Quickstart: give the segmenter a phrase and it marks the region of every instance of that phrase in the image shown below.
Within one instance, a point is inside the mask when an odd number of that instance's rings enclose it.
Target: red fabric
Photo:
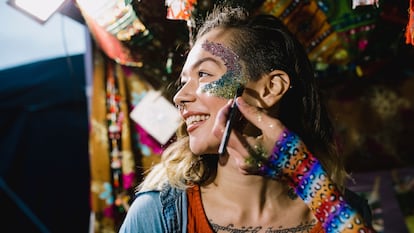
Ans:
[[[129,48],[125,45],[113,35],[108,32],[96,22],[96,20],[92,17],[85,11],[81,11],[83,16],[92,35],[96,43],[108,57],[114,60],[120,64],[134,67],[138,67],[142,66],[142,61],[135,56],[137,55],[132,54]]]
[[[198,184],[187,190],[188,202],[188,220],[187,231],[190,233],[201,233],[199,232],[208,233],[212,233],[214,232],[211,227],[204,212],[203,206],[202,204],[200,190]]]
[[[312,229],[310,233],[325,233],[325,232],[321,224],[320,223],[319,221],[316,226]]]
[[[168,6],[167,10],[167,14],[166,18],[168,19],[177,20],[188,20],[191,18],[191,14],[193,10],[195,5],[197,4],[197,0],[173,0],[171,1],[166,1]]]
[[[188,202],[188,220],[187,231],[190,233],[201,233],[199,232],[208,233],[212,233],[214,232],[211,227],[204,212],[203,206],[202,204],[200,190],[199,186],[195,185],[187,190]],[[325,232],[321,224],[318,221],[317,225],[308,233],[323,233]]]
[[[409,13],[409,19],[407,24],[405,36],[406,36],[406,43],[409,44],[414,45],[414,0],[410,0]]]

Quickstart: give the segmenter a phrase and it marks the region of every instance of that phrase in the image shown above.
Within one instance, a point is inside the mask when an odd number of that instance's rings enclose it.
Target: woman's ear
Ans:
[[[264,85],[262,87],[264,88],[261,92],[262,103],[264,104],[263,108],[268,108],[274,105],[279,101],[289,88],[290,86],[290,79],[287,73],[281,70],[273,70],[273,71],[263,77],[263,81],[262,79]]]

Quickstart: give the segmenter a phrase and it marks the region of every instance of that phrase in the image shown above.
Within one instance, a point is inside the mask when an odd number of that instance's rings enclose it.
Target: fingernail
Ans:
[[[236,101],[237,105],[241,105],[245,106],[248,104],[240,97],[236,99]]]

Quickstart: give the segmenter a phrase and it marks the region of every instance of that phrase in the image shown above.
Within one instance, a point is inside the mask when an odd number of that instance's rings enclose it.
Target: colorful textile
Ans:
[[[142,179],[143,171],[149,169],[153,164],[158,163],[164,148],[152,138],[138,125],[129,118],[130,111],[142,98],[151,87],[138,73],[131,71],[129,67],[122,66],[106,56],[95,48],[94,54],[93,87],[91,102],[89,145],[91,172],[91,204],[95,219],[93,224],[94,232],[116,232],[124,218],[135,193],[135,189]]]
[[[324,0],[319,2],[323,7],[327,15],[329,15],[328,19],[334,30],[338,34],[343,46],[347,52],[351,62],[355,62],[355,59],[366,50],[370,42],[370,37],[377,24],[380,12],[383,10],[378,7],[358,7],[357,9],[351,8],[350,4],[345,1]],[[360,2],[360,4],[372,4],[365,0],[365,3]]]
[[[136,43],[147,40],[151,35],[149,32],[139,19],[135,16],[136,19],[124,28],[115,27],[114,29],[110,29],[111,25],[105,25],[109,28],[105,28],[101,21],[100,23],[97,18],[92,16],[87,7],[80,6],[79,8],[91,34],[94,40],[101,50],[110,58],[120,64],[135,67],[142,67],[143,65],[142,57],[132,51],[130,47],[126,42],[130,41]],[[112,22],[115,26],[120,23],[119,19]],[[131,13],[135,14],[130,6]],[[119,28],[116,31],[115,28]]]
[[[131,121],[132,126],[131,139],[134,147],[137,151],[139,155],[138,157],[139,161],[138,165],[141,171],[144,171],[148,169],[153,165],[160,161],[161,155],[164,150],[168,145],[162,145],[147,132],[138,124],[133,121]],[[132,71],[130,67],[122,66],[122,73],[125,75],[126,87],[128,91],[126,94],[130,101],[129,104],[129,112],[141,101],[149,90],[153,89],[153,87],[145,81],[144,77],[140,73]]]
[[[364,224],[362,217],[347,203],[337,187],[331,180],[316,157],[314,157],[297,135],[292,132],[285,130],[275,146],[273,151],[268,159],[261,167],[261,174],[272,178],[285,179],[290,186],[295,189],[296,194],[307,204],[322,225],[327,233],[350,232],[356,233],[365,232],[375,232]]]
[[[305,48],[310,60],[316,62],[320,62],[328,64],[342,64],[348,62],[348,58],[346,52],[342,47],[341,41],[338,35],[330,24],[325,13],[320,8],[315,1],[304,1],[284,0],[280,1],[266,0],[259,9],[259,12],[270,14],[280,18],[284,22],[291,32],[295,35]]]
[[[414,0],[410,0],[410,5],[408,10],[409,12],[409,17],[406,29],[405,38],[406,36],[406,43],[409,44],[414,45]]]
[[[91,175],[91,204],[95,219],[93,224],[94,232],[116,232],[128,209],[135,188],[137,184],[136,179],[136,170],[135,157],[133,153],[131,142],[130,122],[128,118],[128,108],[126,95],[125,78],[117,64],[113,61],[102,56],[97,51],[94,55],[94,63],[93,92],[90,119],[91,124],[89,141],[90,153]]]
[[[168,19],[179,20],[189,20],[191,16],[191,14],[194,8],[194,5],[198,2],[195,0],[166,0],[165,3],[167,7],[167,14],[166,18]]]
[[[90,123],[89,146],[90,155],[91,177],[91,208],[95,216],[94,228],[94,232],[114,232],[114,221],[111,215],[113,211],[111,207],[114,201],[112,194],[111,195],[112,189],[110,182],[109,163],[109,153],[108,146],[109,142],[107,134],[106,105],[105,81],[104,60],[95,50],[94,59],[93,82],[93,94],[90,101],[92,102],[90,113]]]

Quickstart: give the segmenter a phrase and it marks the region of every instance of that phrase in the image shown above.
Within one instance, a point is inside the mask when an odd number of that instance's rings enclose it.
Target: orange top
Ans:
[[[187,189],[188,205],[188,220],[187,229],[188,233],[197,233],[201,232],[206,233],[214,233],[214,232],[207,219],[206,215],[205,215],[202,203],[201,198],[200,190],[198,185],[194,185],[193,187]]]
[[[204,211],[201,199],[200,189],[198,185],[194,185],[193,187],[187,189],[188,205],[188,220],[187,229],[189,233],[197,233],[201,232],[206,233],[214,233],[214,232],[208,221]],[[321,224],[318,222],[315,226],[309,233],[323,233],[325,232]]]

